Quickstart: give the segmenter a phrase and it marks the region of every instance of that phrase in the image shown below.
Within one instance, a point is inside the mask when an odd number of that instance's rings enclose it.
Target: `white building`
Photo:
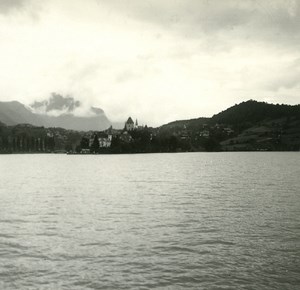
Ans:
[[[111,146],[112,138],[112,134],[108,134],[103,132],[99,132],[101,133],[96,134],[97,136],[99,144],[99,148],[107,148]],[[89,139],[89,147],[91,147],[94,141],[95,135],[93,133]]]
[[[111,146],[112,139],[112,135],[104,133],[99,133],[101,134],[98,134],[99,147],[102,148],[107,148]]]

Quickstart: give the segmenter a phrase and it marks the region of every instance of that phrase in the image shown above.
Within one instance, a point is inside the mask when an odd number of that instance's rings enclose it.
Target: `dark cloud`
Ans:
[[[13,10],[23,8],[27,0],[0,0],[0,14],[6,14],[12,11]]]
[[[165,1],[155,0],[142,1],[136,0],[121,1],[119,0],[111,0],[103,2],[117,11],[121,10],[127,17],[149,22],[167,30],[184,35],[185,37],[198,38],[210,36],[214,37],[216,43],[220,41],[232,42],[237,41],[270,41],[279,46],[287,44],[300,46],[300,1],[294,0],[242,0],[229,0],[225,1],[215,0],[163,0]]]
[[[79,107],[81,105],[79,101],[75,101],[74,98],[70,97],[64,97],[60,94],[52,93],[51,97],[47,100],[46,100],[39,102],[35,101],[31,106],[33,109],[42,110],[46,112],[50,112],[54,110],[73,112],[75,108]]]

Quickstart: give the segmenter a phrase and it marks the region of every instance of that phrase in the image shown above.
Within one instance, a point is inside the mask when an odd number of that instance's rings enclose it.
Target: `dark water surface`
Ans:
[[[255,153],[209,153],[87,156],[61,155],[0,155],[0,289],[204,289],[300,289],[300,153],[275,153],[259,152]]]

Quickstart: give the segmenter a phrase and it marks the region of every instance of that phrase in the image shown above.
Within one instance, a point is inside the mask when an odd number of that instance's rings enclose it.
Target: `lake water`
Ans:
[[[300,153],[257,152],[253,153],[209,153],[122,155],[0,155],[0,289],[300,289]]]

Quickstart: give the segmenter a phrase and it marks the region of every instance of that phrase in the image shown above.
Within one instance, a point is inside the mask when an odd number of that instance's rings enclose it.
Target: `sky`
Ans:
[[[275,103],[300,104],[300,0],[294,0],[99,0],[0,0],[0,101],[17,100],[27,105],[33,102],[47,99],[53,92],[74,98],[82,103],[84,108],[94,106],[102,108],[110,120],[117,122],[125,121],[130,116],[144,124],[155,126],[175,120],[202,117],[209,117],[233,105],[250,99]]]

